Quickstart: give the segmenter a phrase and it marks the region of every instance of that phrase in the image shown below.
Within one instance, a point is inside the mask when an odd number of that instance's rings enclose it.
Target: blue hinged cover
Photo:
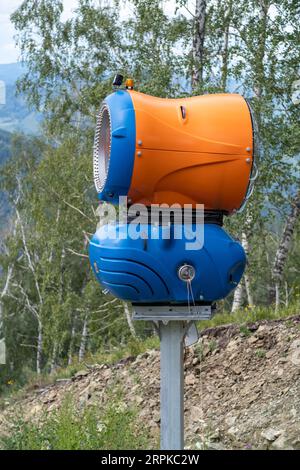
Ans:
[[[192,300],[187,288],[187,284],[178,278],[178,267],[185,263],[195,266],[196,274],[191,284],[195,301],[212,302],[226,297],[238,284],[245,269],[246,259],[245,253],[240,243],[231,238],[220,226],[209,224],[204,224],[204,244],[202,249],[194,251],[186,251],[186,239],[163,239],[163,232],[165,228],[161,226],[151,228],[157,231],[157,239],[131,239],[128,235],[128,224],[106,225],[97,230],[90,243],[90,260],[95,274],[100,283],[115,296],[124,300],[143,303],[170,302],[186,303]],[[148,233],[149,226],[143,225],[140,230]],[[116,232],[119,237],[115,237]]]

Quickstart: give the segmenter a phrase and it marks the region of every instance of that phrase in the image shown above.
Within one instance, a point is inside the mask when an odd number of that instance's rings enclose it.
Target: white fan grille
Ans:
[[[102,192],[104,188],[107,178],[109,167],[110,156],[111,148],[111,122],[108,107],[104,104],[101,109],[98,116],[96,126],[95,136],[94,141],[93,164],[94,182],[97,192]]]
[[[241,206],[237,212],[239,213],[243,212],[244,208],[245,208],[248,201],[252,195],[254,190],[254,184],[257,178],[259,173],[257,164],[259,159],[261,155],[261,149],[259,131],[257,122],[252,108],[250,103],[248,99],[245,99],[246,103],[247,103],[251,118],[252,125],[253,139],[253,162],[249,182],[246,195],[244,200]]]

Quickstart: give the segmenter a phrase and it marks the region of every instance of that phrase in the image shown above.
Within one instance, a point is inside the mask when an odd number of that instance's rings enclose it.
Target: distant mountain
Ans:
[[[26,72],[26,67],[20,63],[12,63],[8,64],[0,64],[0,80],[4,80],[7,85],[13,85],[22,74]]]
[[[41,116],[29,107],[25,100],[25,98],[21,95],[16,96],[16,82],[22,74],[26,72],[26,68],[19,63],[14,63],[10,64],[0,64],[0,79],[2,91],[1,95],[3,95],[3,88],[5,88],[6,99],[5,104],[0,104],[0,130],[11,132],[23,132],[27,134],[35,134],[39,132]]]
[[[40,128],[41,116],[29,107],[23,95],[16,96],[16,83],[22,74],[26,72],[26,68],[19,63],[13,63],[11,64],[0,64],[0,177],[1,175],[1,166],[11,157],[11,140],[13,132],[21,132],[27,134],[37,134]],[[10,208],[5,194],[1,189],[1,179],[0,182],[0,236],[2,236],[6,229],[10,212]]]
[[[3,163],[10,157],[11,153],[10,147],[11,143],[11,138],[12,134],[6,131],[0,130],[0,170]],[[0,236],[2,236],[5,230],[10,211],[9,205],[5,193],[1,191],[1,178],[0,181]],[[1,177],[1,172],[0,175]]]
[[[9,158],[11,153],[10,151],[11,137],[11,133],[8,132],[1,129],[0,130],[0,166]]]

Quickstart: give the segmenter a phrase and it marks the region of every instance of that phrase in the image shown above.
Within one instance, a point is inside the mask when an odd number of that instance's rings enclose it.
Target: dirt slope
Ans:
[[[185,417],[186,445],[198,448],[233,449],[246,448],[300,449],[300,315],[285,320],[258,322],[245,328],[231,325],[205,330],[198,344],[186,352],[185,365]],[[55,383],[43,389],[30,392],[19,404],[29,418],[33,417],[37,418],[44,412],[59,407],[65,395],[71,393],[80,407],[93,403],[105,403],[107,396],[107,390],[118,385],[125,391],[126,403],[136,403],[140,410],[140,418],[151,430],[155,441],[159,431],[159,351],[152,350],[135,358],[128,358],[113,366],[95,365],[89,370],[77,373],[72,379]],[[11,414],[17,405],[8,407],[0,413],[0,432],[7,428]]]

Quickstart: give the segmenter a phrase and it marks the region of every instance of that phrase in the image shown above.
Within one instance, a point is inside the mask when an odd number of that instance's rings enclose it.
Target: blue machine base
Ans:
[[[238,284],[244,271],[246,263],[246,256],[241,244],[230,237],[220,226],[212,224],[204,224],[204,246],[199,250],[186,250],[186,239],[163,239],[165,227],[141,225],[141,231],[147,234],[150,229],[156,231],[156,239],[133,239],[129,237],[127,223],[117,225],[105,225],[98,229],[91,241],[89,250],[90,260],[93,270],[99,282],[115,296],[121,299],[137,303],[179,303],[186,304],[192,301],[187,288],[187,283],[178,278],[178,268],[186,263],[194,266],[196,274],[191,284],[195,302],[209,303],[226,297]]]

